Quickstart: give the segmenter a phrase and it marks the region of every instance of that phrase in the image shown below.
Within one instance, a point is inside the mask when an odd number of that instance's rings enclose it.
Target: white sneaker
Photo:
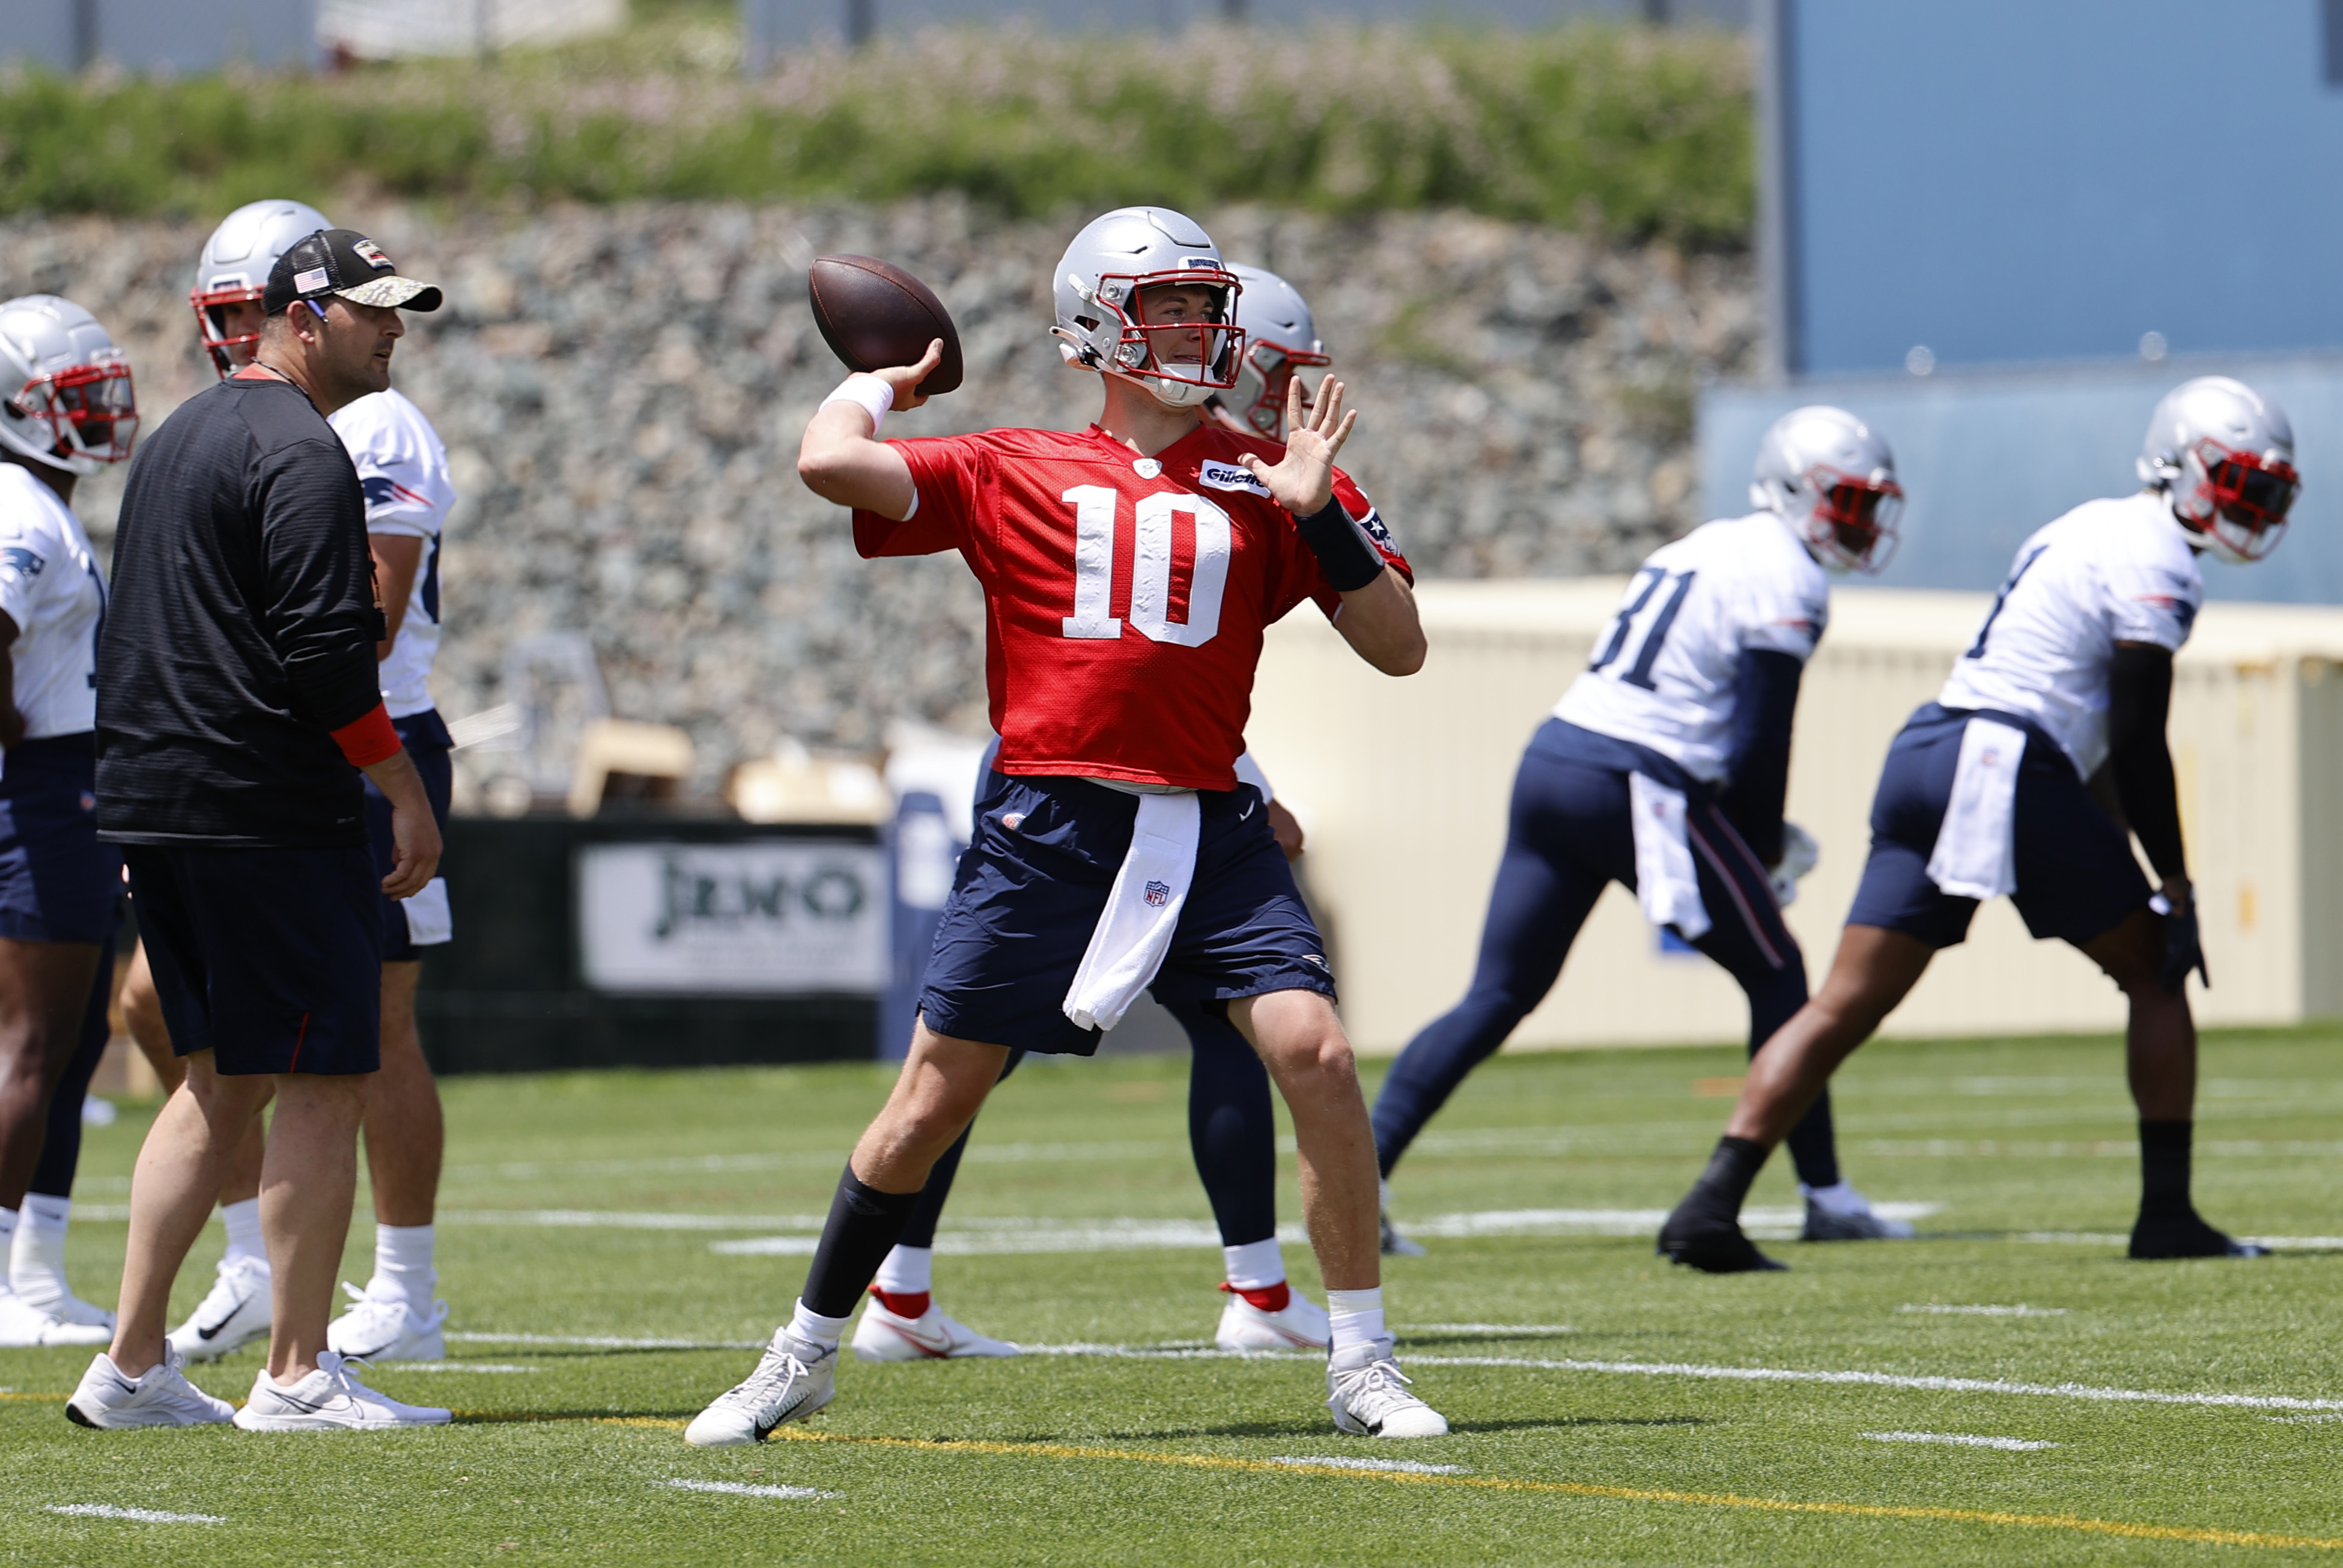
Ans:
[[[264,1366],[257,1375],[246,1403],[234,1414],[234,1424],[247,1432],[374,1431],[448,1423],[453,1416],[447,1409],[407,1405],[365,1385],[360,1377],[362,1364],[329,1351],[320,1353],[317,1369],[290,1387],[279,1385]]]
[[[826,1406],[833,1397],[837,1352],[789,1336],[786,1325],[778,1331],[754,1372],[741,1383],[719,1396],[688,1426],[685,1442],[698,1447],[742,1446],[760,1442],[785,1422],[804,1419]]]
[[[0,1290],[0,1348],[30,1348],[46,1346],[105,1346],[112,1343],[113,1332],[111,1314],[102,1314],[106,1322],[96,1324],[74,1322],[41,1308],[7,1291]]]
[[[192,1363],[215,1361],[250,1342],[267,1337],[272,1322],[272,1275],[266,1259],[237,1255],[221,1259],[212,1286],[187,1321],[168,1334],[169,1343]]]
[[[1801,1240],[1808,1241],[1909,1239],[1916,1233],[1912,1223],[1875,1214],[1867,1198],[1844,1179],[1828,1188],[1811,1188],[1801,1182],[1799,1190],[1806,1203]]]
[[[404,1296],[377,1296],[347,1282],[342,1286],[353,1303],[328,1326],[328,1347],[342,1356],[375,1362],[407,1360],[437,1362],[447,1359],[442,1328],[450,1311],[446,1301],[436,1302],[428,1313],[419,1313]]]
[[[1229,1293],[1215,1335],[1215,1345],[1225,1352],[1251,1352],[1326,1349],[1332,1337],[1328,1312],[1296,1292],[1291,1293],[1287,1306],[1273,1312],[1263,1311],[1224,1284],[1220,1288]]]
[[[96,1429],[182,1426],[225,1423],[237,1413],[229,1402],[211,1396],[189,1382],[184,1374],[185,1357],[166,1344],[165,1359],[135,1380],[124,1377],[106,1352],[98,1353],[85,1371],[66,1406],[66,1417],[75,1424]]]
[[[1016,1344],[980,1334],[940,1312],[931,1302],[927,1311],[915,1320],[888,1310],[874,1292],[866,1303],[850,1342],[857,1360],[878,1362],[912,1362],[924,1360],[1015,1356],[1021,1353]]]
[[[1326,1402],[1339,1431],[1393,1439],[1444,1435],[1450,1429],[1444,1418],[1408,1391],[1410,1381],[1399,1371],[1389,1339],[1349,1347],[1330,1358],[1328,1372],[1329,1398]]]

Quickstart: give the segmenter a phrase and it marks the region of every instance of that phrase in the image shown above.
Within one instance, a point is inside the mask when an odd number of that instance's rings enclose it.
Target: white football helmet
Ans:
[[[1237,297],[1242,286],[1200,225],[1168,207],[1125,207],[1094,219],[1077,235],[1058,265],[1052,283],[1057,322],[1052,329],[1069,363],[1135,380],[1168,407],[1195,407],[1215,391],[1234,387],[1245,335],[1235,324]],[[1202,286],[1212,293],[1205,321],[1151,324],[1143,320],[1140,293],[1164,285]]]
[[[2289,510],[2300,489],[2290,423],[2278,405],[2235,379],[2209,375],[2191,379],[2166,395],[2153,414],[2137,469],[2144,483],[2168,495],[2174,518],[2193,545],[2233,564],[2249,563],[2265,558],[2285,535]]]
[[[0,305],[0,443],[48,467],[82,476],[95,474],[102,465],[129,458],[139,424],[130,369],[117,345],[85,309],[60,297],[33,294]]]
[[[1882,570],[1893,553],[1904,494],[1896,477],[1893,455],[1885,440],[1855,416],[1835,407],[1809,405],[1778,418],[1762,438],[1750,494],[1754,506],[1778,514],[1825,565],[1838,569]]]
[[[216,227],[202,249],[190,297],[205,346],[223,380],[238,367],[234,351],[244,348],[247,360],[258,335],[226,336],[216,308],[228,303],[261,300],[269,273],[283,252],[306,236],[334,226],[313,207],[287,198],[253,202],[234,211]]]
[[[1310,307],[1297,289],[1275,274],[1243,264],[1231,266],[1244,292],[1244,343],[1233,396],[1223,401],[1247,432],[1282,441],[1289,386],[1296,369],[1326,366],[1332,357],[1322,350]]]

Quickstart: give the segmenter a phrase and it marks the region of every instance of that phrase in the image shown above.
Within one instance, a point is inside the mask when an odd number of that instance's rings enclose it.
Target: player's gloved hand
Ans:
[[[2210,987],[2209,972],[2202,948],[2198,919],[2193,900],[2185,898],[2167,910],[2165,920],[2165,952],[2158,972],[2159,984],[2169,995],[2183,995],[2188,972],[2194,969],[2206,987]]]
[[[1768,869],[1778,905],[1785,909],[1796,900],[1798,881],[1812,872],[1819,861],[1819,845],[1810,833],[1795,823],[1785,820],[1783,825],[1782,853],[1780,860]]]

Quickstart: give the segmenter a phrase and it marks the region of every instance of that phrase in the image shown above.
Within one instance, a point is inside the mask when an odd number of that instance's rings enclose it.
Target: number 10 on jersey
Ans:
[[[1140,498],[1137,507],[1129,617],[1131,626],[1151,640],[1188,647],[1200,647],[1216,635],[1232,550],[1232,524],[1228,514],[1208,499],[1192,494],[1161,492]],[[1119,501],[1118,491],[1105,486],[1081,486],[1065,490],[1061,499],[1075,509],[1073,614],[1062,618],[1062,635],[1068,638],[1114,639],[1122,636],[1122,620],[1111,615]],[[1192,518],[1194,544],[1184,622],[1171,619],[1177,516],[1182,512]]]

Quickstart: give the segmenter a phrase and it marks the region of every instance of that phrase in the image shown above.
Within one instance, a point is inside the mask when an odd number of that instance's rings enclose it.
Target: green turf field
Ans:
[[[1731,1050],[1597,1052],[1501,1059],[1473,1078],[1399,1173],[1398,1207],[1432,1248],[1385,1274],[1403,1357],[1455,1432],[1404,1445],[1338,1437],[1322,1412],[1322,1370],[1302,1359],[1164,1354],[1207,1342],[1220,1301],[1204,1201],[1186,1163],[1183,1060],[1033,1064],[1001,1090],[980,1127],[938,1265],[938,1300],[980,1329],[1060,1351],[1006,1362],[843,1367],[830,1412],[755,1451],[697,1452],[681,1443],[682,1422],[741,1375],[792,1296],[843,1152],[886,1083],[874,1067],[456,1081],[440,1251],[457,1362],[373,1377],[397,1397],[458,1407],[453,1429],[329,1437],[82,1431],[61,1412],[85,1352],[0,1352],[0,1561],[40,1563],[569,1561],[711,1563],[2249,1563],[2343,1559],[2343,1343],[2334,1306],[2343,1274],[2337,1032],[2213,1036],[2206,1044],[2197,1191],[2207,1217],[2241,1233],[2305,1240],[2268,1261],[2131,1265],[2119,1257],[2137,1180],[2117,1041],[2057,1040],[1873,1046],[1839,1080],[1839,1129],[1848,1172],[1877,1200],[1941,1203],[1914,1243],[1774,1247],[1793,1272],[1714,1280],[1655,1262],[1644,1219],[1681,1192],[1723,1122]],[[118,1214],[145,1115],[91,1133],[81,1201]],[[110,1302],[123,1226],[76,1221],[72,1261],[83,1294]],[[84,1503],[216,1517],[217,1523],[151,1523],[54,1512]],[[240,1399],[258,1361],[249,1350],[196,1378]],[[199,1248],[175,1307],[192,1306],[221,1243],[216,1227]],[[1752,1201],[1785,1208],[1795,1197],[1778,1160]],[[1437,1471],[1342,1471],[1358,1460],[1408,1460]],[[1909,1433],[2012,1440],[2025,1447],[1909,1441]],[[347,1266],[363,1279],[371,1231],[360,1225]],[[1317,1290],[1306,1248],[1292,1246],[1297,1284]],[[693,1490],[701,1482],[819,1494]]]

